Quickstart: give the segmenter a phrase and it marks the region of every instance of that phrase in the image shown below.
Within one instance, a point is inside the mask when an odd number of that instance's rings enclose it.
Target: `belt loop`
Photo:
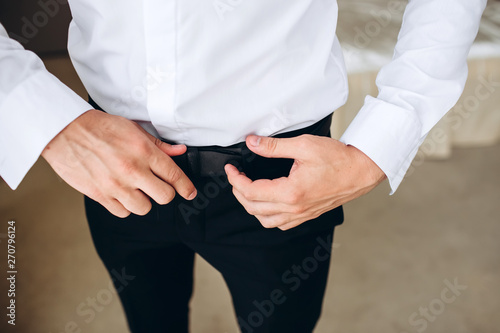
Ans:
[[[251,164],[251,162],[253,162],[257,156],[257,155],[250,150],[247,146],[245,143],[241,149],[242,164],[241,167],[244,170],[248,170]]]
[[[188,148],[186,154],[188,166],[193,176],[198,177],[200,176],[200,163],[199,152],[197,148],[189,147]]]

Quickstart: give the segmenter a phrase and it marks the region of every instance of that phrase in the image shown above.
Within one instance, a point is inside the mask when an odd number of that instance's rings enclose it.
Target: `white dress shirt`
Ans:
[[[68,48],[73,63],[89,94],[107,112],[137,121],[154,135],[188,145],[229,145],[243,141],[250,133],[267,136],[308,126],[329,114],[345,103],[348,93],[345,65],[336,33],[338,6],[334,0],[69,0],[73,18],[70,28]],[[427,133],[457,101],[463,89],[467,74],[466,58],[477,31],[486,0],[409,0],[393,61],[384,67],[377,77],[378,97],[367,97],[364,105],[341,139],[344,143],[354,145],[370,157],[387,175],[393,191],[397,188]],[[15,190],[48,142],[74,119],[92,107],[49,73],[38,58],[9,37],[0,25],[0,176]]]

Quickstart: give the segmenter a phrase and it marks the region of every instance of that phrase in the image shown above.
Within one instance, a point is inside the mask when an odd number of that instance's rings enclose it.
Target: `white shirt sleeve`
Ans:
[[[0,24],[0,175],[12,189],[16,189],[26,174],[38,158],[45,146],[63,129],[71,122],[83,113],[92,108],[89,104],[47,71],[42,62],[34,53],[24,50],[20,44],[9,38],[4,28]]]
[[[391,195],[397,189],[424,139],[433,126],[454,106],[463,91],[468,71],[466,62],[468,53],[478,31],[480,19],[486,5],[487,0],[410,0],[406,8],[401,29],[396,46],[393,60],[381,69],[376,80],[379,91],[378,98],[367,96],[364,105],[341,138],[342,142],[357,147],[373,160],[387,175],[391,188]]]

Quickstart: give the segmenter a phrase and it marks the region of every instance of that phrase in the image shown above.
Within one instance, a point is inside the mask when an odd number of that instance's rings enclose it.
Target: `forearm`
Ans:
[[[463,90],[467,76],[467,55],[478,30],[480,18],[486,4],[486,0],[413,0],[408,4],[392,62],[382,68],[377,78],[379,93],[377,98],[367,97],[365,104],[342,137],[343,142],[357,147],[372,159],[387,175],[393,192],[397,189],[417,151],[429,131],[457,101]]]
[[[0,174],[10,187],[14,189],[18,186],[22,179],[37,159],[43,149],[59,132],[80,115],[92,107],[70,89],[63,84],[46,70],[42,62],[34,53],[24,50],[20,44],[9,38],[5,30],[0,24],[0,166]]]

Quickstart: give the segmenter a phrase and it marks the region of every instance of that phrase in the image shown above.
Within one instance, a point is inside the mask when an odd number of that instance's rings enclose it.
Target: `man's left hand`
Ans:
[[[295,159],[288,177],[283,177],[271,180],[261,179],[253,181],[235,167],[229,164],[224,167],[229,181],[233,187],[233,193],[249,214],[254,215],[264,227],[285,230],[293,228],[366,193],[374,188],[385,179],[385,174],[371,159],[358,149],[331,138],[309,135],[304,135],[293,138],[274,138],[251,135],[246,140],[248,148],[257,154],[269,158],[284,158]]]

